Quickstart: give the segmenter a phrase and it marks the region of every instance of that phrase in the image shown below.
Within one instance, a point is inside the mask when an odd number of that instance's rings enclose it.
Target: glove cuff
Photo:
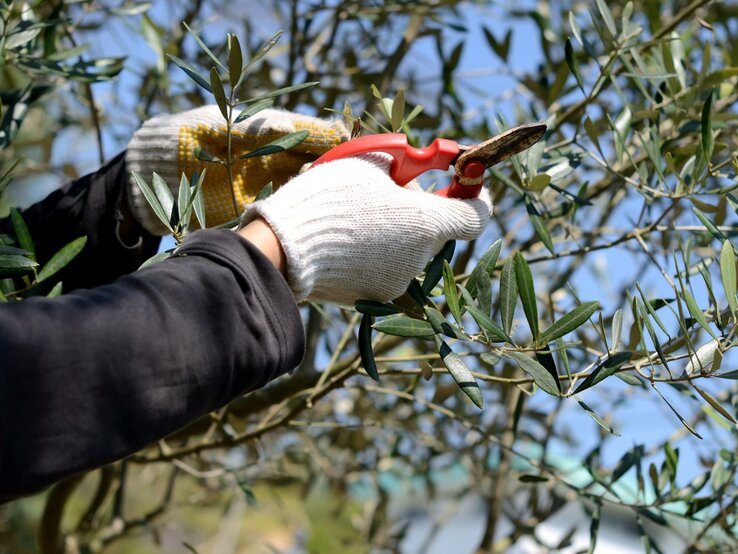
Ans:
[[[279,240],[286,259],[286,280],[298,303],[307,298],[314,290],[316,269],[309,267],[305,243],[312,243],[314,247],[319,247],[319,235],[311,231],[306,224],[305,211],[300,209],[298,205],[271,202],[267,200],[255,202],[246,209],[243,219],[244,225],[259,216],[265,219]],[[298,237],[295,229],[300,229],[302,234]]]

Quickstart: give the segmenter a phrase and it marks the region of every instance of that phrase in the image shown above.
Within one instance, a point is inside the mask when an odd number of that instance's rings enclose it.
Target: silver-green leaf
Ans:
[[[243,73],[243,60],[241,48],[238,38],[235,34],[228,34],[228,60],[229,64],[228,71],[231,85],[235,90],[240,84]]]
[[[512,328],[518,293],[514,267],[514,258],[509,258],[502,269],[500,284],[500,309],[504,332],[509,335]]]
[[[467,291],[475,298],[477,294],[476,291],[478,280],[478,274],[484,272],[490,278],[498,260],[502,245],[502,240],[498,239],[491,246],[481,257],[478,263],[472,271],[466,284]]]
[[[445,299],[450,311],[457,323],[461,323],[461,311],[458,293],[454,273],[448,261],[444,260],[443,265],[444,291]]]
[[[596,423],[609,432],[614,435],[621,436],[599,416],[594,411],[594,410],[581,400],[577,399],[577,401],[582,408]]]
[[[706,331],[714,338],[716,338],[716,334],[709,325],[702,310],[698,306],[694,298],[689,289],[686,286],[682,291],[684,300],[691,315],[699,324]]]
[[[373,327],[376,330],[390,335],[408,337],[426,337],[433,336],[435,332],[430,323],[426,321],[416,319],[405,316],[388,318],[374,324]]]
[[[543,332],[539,340],[539,344],[545,344],[565,335],[579,327],[585,323],[599,307],[599,302],[593,301],[578,306],[555,322],[554,324]]]
[[[234,124],[237,124],[252,116],[265,109],[269,108],[273,105],[274,101],[272,98],[267,98],[265,99],[250,105],[242,110],[239,114],[234,121]]]
[[[170,221],[171,207],[169,212],[166,211],[159,200],[158,197],[141,176],[136,172],[132,170],[131,174],[134,180],[141,190],[152,210],[162,223],[171,231],[173,231]]]
[[[465,288],[460,289],[465,302],[465,310],[471,315],[485,335],[493,342],[512,342],[508,335],[492,320],[474,305],[474,302],[469,293]]]
[[[185,21],[183,24],[188,31],[193,37],[201,48],[216,65],[220,67],[225,71],[227,71],[227,69],[223,63],[219,60],[195,32],[191,28]]]
[[[541,364],[524,354],[520,352],[511,351],[504,354],[506,356],[514,360],[523,371],[529,375],[540,389],[554,396],[559,396],[559,391],[556,382],[552,376]]]
[[[32,273],[34,268],[38,266],[37,262],[24,256],[12,254],[11,255],[3,254],[0,257],[0,278],[5,278],[18,276]]]
[[[255,198],[255,202],[256,201],[264,200],[273,194],[273,182],[271,181],[265,185],[259,192]]]
[[[722,246],[720,257],[720,265],[721,275],[726,296],[731,312],[735,315],[738,308],[738,301],[736,298],[736,260],[734,250],[732,245],[727,239]]]
[[[380,380],[372,348],[371,338],[373,318],[371,315],[363,314],[359,329],[358,341],[360,356],[364,369],[371,378],[379,382]]]
[[[210,83],[213,95],[220,111],[224,119],[228,120],[228,102],[220,76],[216,68],[212,66],[210,73]]]
[[[170,224],[169,227],[172,227],[174,217],[174,201],[172,193],[169,187],[162,177],[158,173],[153,173],[152,178],[152,188]]]
[[[52,257],[43,267],[39,272],[37,278],[37,282],[44,281],[62,269],[80,253],[86,244],[88,238],[85,236],[73,240],[52,256]]]
[[[11,208],[10,213],[11,221],[16,238],[21,249],[29,253],[29,258],[35,259],[35,249],[33,240],[22,216],[16,208]]]
[[[314,86],[320,83],[318,81],[314,81],[285,87],[247,99],[238,103],[251,103],[258,102],[265,99],[272,98]]]
[[[712,130],[712,107],[714,94],[714,90],[711,90],[706,99],[703,105],[701,123],[702,125],[701,130],[702,134],[701,137],[703,152],[706,162],[709,163],[714,147],[714,138]]]
[[[173,55],[168,54],[168,57],[194,81],[202,88],[206,90],[207,92],[212,93],[212,88],[208,80],[189,64],[183,60]]]
[[[186,229],[190,220],[186,212],[192,190],[185,174],[183,173],[180,180],[180,185],[178,191],[176,206],[177,217],[176,226],[182,229]]]
[[[440,280],[443,274],[444,260],[451,262],[450,261],[453,255],[455,248],[455,240],[447,241],[442,249],[432,260],[425,275],[421,286],[425,294],[429,294]]]
[[[578,86],[582,92],[586,94],[584,90],[584,86],[583,81],[574,50],[570,40],[568,38],[565,43],[565,56],[567,64],[571,72],[574,76]]]
[[[284,151],[294,147],[303,142],[309,135],[309,131],[303,130],[285,135],[265,145],[243,155],[238,158],[241,159],[245,159],[255,157],[268,155]]]
[[[515,275],[519,294],[530,329],[535,341],[540,335],[539,329],[537,305],[534,288],[532,274],[526,260],[520,252],[516,252],[514,260]]]
[[[580,384],[574,393],[577,394],[593,386],[613,374],[632,358],[632,352],[625,351],[615,353],[610,356],[593,370]]]
[[[445,366],[460,388],[472,401],[478,408],[483,409],[483,398],[478,383],[460,356],[452,351],[450,347],[442,340],[439,347],[439,353]]]

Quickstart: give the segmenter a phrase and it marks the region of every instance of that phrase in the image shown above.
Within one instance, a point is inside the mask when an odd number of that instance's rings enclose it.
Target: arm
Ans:
[[[191,420],[221,406],[243,392],[257,388],[299,363],[305,343],[299,312],[289,288],[271,260],[279,261],[279,244],[263,222],[256,221],[237,234],[229,231],[203,231],[194,234],[172,258],[98,289],[77,291],[55,299],[32,299],[0,307],[0,500],[31,493],[62,477],[119,459],[182,427]]]
[[[277,187],[299,172],[300,168],[348,137],[348,131],[340,122],[307,117],[279,110],[266,110],[235,126],[234,157],[257,148],[286,133],[309,129],[310,136],[294,149],[269,156],[244,160],[237,163],[235,180],[240,201],[239,210],[233,210],[230,190],[223,186],[225,174],[194,156],[195,146],[202,146],[218,156],[226,156],[225,139],[212,141],[208,137],[225,136],[225,121],[215,105],[198,108],[176,115],[157,117],[147,121],[135,135],[125,153],[119,155],[98,171],[68,184],[22,212],[36,245],[37,260],[42,265],[62,247],[80,236],[87,236],[87,247],[53,281],[62,280],[65,291],[107,284],[119,276],[132,272],[157,252],[161,236],[169,234],[150,209],[140,190],[129,178],[130,171],[136,171],[150,182],[153,171],[164,177],[176,199],[182,173],[189,175],[207,169],[203,191],[208,225],[212,227],[235,218],[267,183],[271,182]],[[0,232],[13,234],[10,219],[0,220]]]
[[[253,203],[245,215],[249,223],[239,234],[228,231],[201,231],[192,235],[172,258],[106,286],[51,299],[38,297],[0,307],[0,500],[36,491],[54,480],[113,461],[165,436],[246,391],[253,390],[299,363],[304,349],[304,337],[295,298],[351,304],[360,297],[386,302],[398,296],[447,240],[477,238],[490,219],[491,203],[486,189],[478,199],[454,200],[398,187],[388,175],[389,160],[375,157],[341,160],[316,167],[294,179],[269,198]]]

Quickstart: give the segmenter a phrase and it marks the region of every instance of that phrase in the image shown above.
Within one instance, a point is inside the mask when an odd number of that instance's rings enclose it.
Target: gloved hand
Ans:
[[[447,199],[412,188],[398,186],[388,175],[391,158],[384,154],[375,154],[335,161],[317,166],[290,181],[280,190],[268,198],[249,205],[244,216],[246,223],[260,215],[268,222],[280,242],[286,257],[287,281],[298,301],[306,299],[352,305],[358,298],[387,302],[401,295],[430,259],[451,239],[471,240],[481,234],[491,217],[492,207],[488,191],[484,188],[479,198],[469,200]]]
[[[235,195],[240,208],[237,213],[234,208],[225,166],[198,160],[193,152],[197,146],[221,159],[227,159],[226,123],[217,106],[211,105],[176,114],[156,117],[148,121],[136,132],[127,149],[126,160],[128,171],[135,171],[150,182],[153,171],[161,175],[172,189],[175,199],[183,171],[188,177],[207,168],[203,189],[207,226],[211,227],[237,218],[265,185],[271,181],[276,188],[298,173],[301,167],[349,138],[349,132],[340,120],[324,120],[275,109],[264,110],[234,126],[232,133],[232,154],[234,158],[260,147],[288,133],[305,130],[310,132],[308,138],[296,147],[284,152],[237,161],[233,169]],[[128,202],[137,221],[150,232],[157,235],[165,235],[168,231],[150,209],[138,186],[131,180],[128,187]]]

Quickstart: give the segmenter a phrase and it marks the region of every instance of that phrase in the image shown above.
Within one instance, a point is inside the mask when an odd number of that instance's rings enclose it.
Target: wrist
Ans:
[[[269,224],[262,217],[257,217],[241,229],[237,231],[241,236],[250,242],[266,256],[280,272],[284,276],[286,276],[286,257],[280,242]]]

